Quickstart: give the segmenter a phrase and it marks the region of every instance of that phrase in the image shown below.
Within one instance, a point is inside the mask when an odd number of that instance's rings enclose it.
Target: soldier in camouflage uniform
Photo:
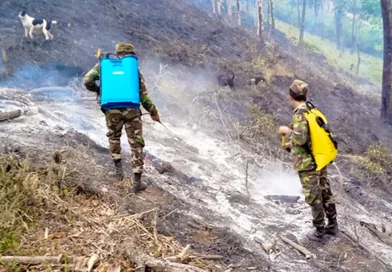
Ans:
[[[117,108],[119,109],[102,110],[105,114],[108,131],[107,136],[109,138],[110,150],[115,166],[115,174],[119,180],[123,180],[123,172],[121,160],[121,144],[120,140],[122,132],[122,128],[124,127],[127,135],[128,141],[131,147],[132,153],[133,187],[133,193],[137,193],[145,189],[145,185],[141,183],[141,175],[143,171],[144,159],[144,154],[143,149],[145,145],[142,130],[141,112],[140,108]],[[160,121],[158,111],[148,95],[143,75],[139,70],[140,86],[140,95],[141,103],[146,110],[150,113],[153,120],[156,121]],[[100,66],[98,62],[85,76],[84,79],[84,84],[88,90],[96,93],[99,95],[100,90],[96,83],[96,81],[100,79]],[[135,54],[133,45],[129,43],[121,43],[116,45],[116,54],[121,57],[127,54]]]
[[[294,158],[294,168],[298,171],[304,194],[306,203],[311,206],[313,218],[313,224],[317,229],[307,234],[308,238],[314,241],[319,241],[323,238],[324,234],[337,235],[338,233],[337,215],[334,197],[328,180],[327,167],[323,168],[320,172],[316,171],[316,164],[311,152],[311,144],[308,124],[303,114],[307,111],[306,101],[306,97],[308,90],[308,84],[299,80],[295,80],[290,87],[290,99],[292,104],[295,108],[292,120],[291,127],[281,126],[279,129],[279,134],[288,136],[289,142],[283,147],[288,151],[290,151]],[[328,219],[328,223],[325,227],[325,215]]]

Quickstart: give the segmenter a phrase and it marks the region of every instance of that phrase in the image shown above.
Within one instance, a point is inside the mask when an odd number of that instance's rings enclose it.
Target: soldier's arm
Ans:
[[[100,90],[95,81],[100,79],[100,68],[99,63],[98,63],[83,77],[83,82],[85,86],[88,90],[96,93],[99,94]]]
[[[156,108],[148,94],[147,88],[146,87],[144,78],[143,74],[142,74],[139,69],[139,78],[140,92],[140,96],[141,102],[144,108],[152,115],[157,115],[158,113],[157,109]]]
[[[289,136],[290,141],[291,145],[300,146],[305,145],[308,141],[309,134],[308,133],[309,129],[308,124],[305,118],[302,114],[295,114],[293,117],[292,126],[292,130]]]

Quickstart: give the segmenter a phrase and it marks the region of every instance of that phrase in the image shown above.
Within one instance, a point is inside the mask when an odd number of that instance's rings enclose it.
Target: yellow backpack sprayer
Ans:
[[[338,167],[334,161],[336,159],[338,152],[338,145],[336,140],[334,136],[329,127],[327,119],[323,113],[318,109],[310,102],[306,102],[307,110],[304,115],[309,127],[309,131],[311,146],[310,145],[311,152],[317,166],[316,171],[320,171],[329,164],[332,164],[337,170],[340,177],[339,182],[340,182],[341,190],[343,190],[343,177]],[[285,148],[286,144],[286,135],[282,135],[282,148]]]

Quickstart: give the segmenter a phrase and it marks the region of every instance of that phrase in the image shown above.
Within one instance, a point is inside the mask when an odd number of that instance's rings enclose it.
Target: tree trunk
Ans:
[[[265,44],[264,35],[264,26],[263,9],[263,0],[258,0],[258,7],[257,5],[258,11],[258,32],[260,39],[260,40],[263,45]]]
[[[221,0],[216,0],[216,3],[218,16],[221,16],[221,9],[222,5]]]
[[[392,19],[391,0],[380,0],[381,4],[381,8],[383,21],[384,45],[384,52],[383,65],[382,88],[381,115],[382,119],[389,124],[392,124],[392,105],[391,101],[392,83]]]
[[[271,26],[272,30],[275,30],[275,22],[274,7],[274,0],[270,0],[271,12]]]
[[[357,63],[356,72],[356,76],[358,76],[359,72],[360,65],[361,61],[360,50],[359,50],[357,41],[355,41],[357,49]]]
[[[258,11],[258,0],[255,0],[255,7],[254,20],[257,31],[257,35],[259,35],[259,20],[258,16],[259,18]]]
[[[360,50],[358,44],[359,44],[358,40],[361,26],[361,21],[360,21],[355,31],[354,36],[355,48],[357,52],[357,63],[356,72],[356,76],[358,76],[359,72],[359,71],[361,60]]]
[[[321,0],[320,3],[320,29],[321,37],[323,40],[324,36],[324,9],[323,0]]]
[[[354,53],[354,51],[356,48],[356,34],[355,36],[356,29],[357,11],[357,0],[353,0],[353,15],[352,26],[352,30],[351,53]]]
[[[314,7],[314,15],[315,19],[314,20],[314,27],[317,31],[318,33],[319,28],[319,24],[320,16],[319,18],[320,4],[320,0],[315,0],[313,1]]]
[[[270,2],[271,1],[267,0],[267,14],[266,27],[265,27],[267,31],[267,38],[268,40],[270,36],[271,24],[270,17],[271,19],[271,11]]]
[[[300,29],[299,44],[301,45],[303,44],[304,34],[305,23],[306,7],[306,0],[303,0],[302,12],[301,25]]]
[[[211,0],[212,4],[213,14],[216,14],[216,0]]]
[[[228,0],[226,1],[227,7],[227,15],[230,23],[231,25],[232,19],[232,0]]]
[[[300,0],[297,0],[297,8],[298,22],[298,28],[302,27],[301,26],[301,20],[300,5]]]
[[[342,24],[343,10],[342,5],[340,2],[336,1],[333,3],[336,5],[335,8],[334,17],[335,17],[336,35],[336,43],[337,49],[341,51],[342,49],[341,36]]]
[[[240,0],[238,0],[236,1],[237,13],[237,25],[239,26],[243,25],[241,23],[241,13]]]

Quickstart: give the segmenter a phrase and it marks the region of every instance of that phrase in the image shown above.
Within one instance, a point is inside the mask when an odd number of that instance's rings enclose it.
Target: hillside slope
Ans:
[[[96,62],[94,55],[97,48],[112,50],[118,41],[131,41],[136,46],[152,97],[160,109],[163,121],[169,127],[169,131],[144,119],[147,144],[147,177],[152,187],[141,196],[149,205],[130,195],[105,175],[110,166],[110,160],[106,150],[84,155],[93,162],[87,172],[94,172],[93,165],[99,168],[95,191],[101,192],[106,187],[112,195],[104,200],[109,205],[119,205],[119,212],[137,213],[158,207],[163,223],[157,228],[161,233],[175,237],[182,245],[191,244],[195,250],[203,253],[223,255],[223,259],[208,268],[213,271],[225,271],[230,262],[240,264],[234,271],[243,271],[248,267],[255,266],[257,271],[362,271],[388,271],[392,265],[391,248],[383,244],[358,224],[360,220],[379,223],[391,215],[389,178],[390,164],[384,163],[377,175],[367,170],[363,161],[373,163],[374,158],[364,154],[369,146],[382,142],[390,146],[390,130],[378,120],[378,100],[365,95],[361,86],[357,86],[355,78],[339,73],[316,57],[297,50],[284,36],[276,34],[277,43],[261,48],[256,38],[244,30],[231,28],[203,11],[182,1],[125,0],[115,1],[34,1],[34,5],[25,7],[25,0],[4,1],[0,4],[1,46],[7,51],[9,61],[5,64],[9,74],[2,79],[0,86],[18,89],[2,89],[0,105],[2,109],[19,107],[38,108],[29,115],[1,125],[0,135],[3,142],[15,142],[30,152],[48,154],[72,144],[76,150],[83,145],[77,138],[84,134],[96,144],[91,149],[107,147],[104,121],[96,103],[86,102],[88,94],[82,87],[78,76]],[[341,156],[337,159],[343,173],[345,191],[338,194],[340,220],[345,236],[328,241],[322,245],[303,243],[317,255],[318,259],[305,262],[290,248],[279,242],[284,253],[276,260],[265,254],[254,239],[271,240],[276,234],[295,235],[301,242],[306,231],[310,229],[310,212],[302,200],[297,203],[279,203],[272,195],[301,195],[298,179],[292,171],[286,169],[290,159],[279,147],[279,138],[275,135],[278,125],[290,123],[291,111],[287,99],[287,89],[293,78],[302,78],[311,84],[311,100],[324,110],[340,140]],[[30,14],[60,21],[53,28],[54,40],[46,42],[40,37],[33,41],[22,40],[23,29],[16,15],[24,7]],[[237,93],[216,87],[215,74],[232,70],[236,75]],[[31,89],[48,86],[70,86],[72,91],[40,93]],[[262,74],[268,81],[251,87],[246,83],[253,77]],[[207,227],[194,228],[188,222],[195,218],[207,223]],[[159,165],[163,161],[170,162],[176,171],[162,171]],[[336,192],[339,177],[337,172],[331,168],[331,176]],[[84,169],[73,165],[82,177]],[[358,232],[361,239],[354,240]],[[45,142],[41,147],[36,142]]]

